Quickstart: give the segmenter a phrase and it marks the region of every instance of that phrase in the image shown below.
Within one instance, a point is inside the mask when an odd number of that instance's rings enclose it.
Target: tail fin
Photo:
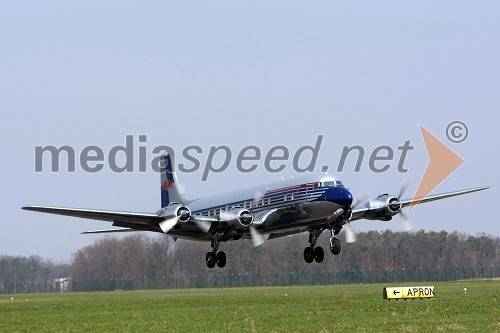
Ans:
[[[161,208],[168,206],[169,203],[174,202],[184,203],[184,198],[178,187],[177,179],[175,171],[173,171],[173,164],[172,157],[169,153],[162,156],[161,161]]]

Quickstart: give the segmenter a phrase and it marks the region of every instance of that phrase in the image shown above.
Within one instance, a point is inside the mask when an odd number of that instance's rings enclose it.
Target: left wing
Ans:
[[[490,188],[488,186],[479,187],[473,188],[457,191],[427,196],[426,197],[406,199],[400,200],[398,198],[398,203],[400,203],[400,209],[394,213],[398,213],[401,208],[415,205],[448,198],[461,195],[480,191],[485,190]],[[387,209],[387,205],[385,205],[379,201],[372,205],[370,200],[369,202],[358,207],[357,206],[352,209],[352,216],[349,221],[359,220],[385,209]]]
[[[432,195],[420,198],[407,199],[401,200],[402,208],[413,205],[420,204],[452,197],[461,195],[480,191],[484,190],[489,189],[488,185],[483,187],[480,187],[451,192],[440,194]]]

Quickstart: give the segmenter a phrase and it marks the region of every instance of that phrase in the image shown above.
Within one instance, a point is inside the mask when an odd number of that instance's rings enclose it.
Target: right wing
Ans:
[[[111,229],[95,230],[82,232],[81,234],[95,234],[110,233],[129,232],[133,232],[138,231],[138,230],[130,228],[122,228],[118,229]]]
[[[158,214],[131,212],[100,210],[55,207],[45,206],[26,206],[21,208],[26,210],[60,215],[74,217],[105,221],[112,222],[114,226],[123,228],[121,229],[112,229],[89,231],[83,232],[83,234],[111,233],[118,232],[143,231],[150,231],[163,233],[159,223],[166,219],[162,216],[156,215]],[[194,223],[205,233],[210,229],[212,223],[220,222],[218,218],[213,217],[192,215],[190,221]]]

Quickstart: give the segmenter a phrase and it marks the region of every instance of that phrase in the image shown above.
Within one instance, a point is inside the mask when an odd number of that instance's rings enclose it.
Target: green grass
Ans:
[[[354,285],[245,288],[224,289],[172,290],[51,294],[0,295],[0,332],[88,332],[92,331],[113,332],[388,332],[500,332],[500,281],[468,281],[462,282],[435,283],[436,299],[426,300],[388,301],[382,299],[382,285]],[[469,288],[464,295],[464,287]]]

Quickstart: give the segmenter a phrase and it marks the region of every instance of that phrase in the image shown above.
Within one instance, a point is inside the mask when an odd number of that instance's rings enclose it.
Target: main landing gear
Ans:
[[[317,240],[322,231],[323,230],[317,229],[310,232],[309,236],[309,240],[310,246],[304,249],[304,259],[307,263],[311,263],[314,261],[321,263],[324,259],[324,251],[322,247],[316,245]],[[330,239],[330,250],[333,255],[338,255],[341,250],[341,244],[338,238],[336,238],[336,233],[338,233],[334,229],[330,229],[331,236]]]
[[[310,246],[305,248],[304,251],[304,260],[308,263],[312,263],[314,260],[319,263],[323,261],[324,259],[324,252],[323,248],[319,246],[315,246],[318,238],[322,231],[318,229],[311,232],[310,231],[309,238]]]
[[[216,264],[217,266],[223,268],[226,264],[226,256],[224,252],[223,251],[217,252],[220,241],[220,237],[217,237],[217,239],[212,239],[212,241],[211,245],[213,249],[213,251],[207,253],[206,258],[206,263],[209,268],[214,268]]]
[[[314,260],[319,263],[323,261],[324,259],[324,251],[322,247],[321,246],[315,247],[309,246],[311,247],[306,247],[304,250],[304,258],[307,263],[312,263]]]

